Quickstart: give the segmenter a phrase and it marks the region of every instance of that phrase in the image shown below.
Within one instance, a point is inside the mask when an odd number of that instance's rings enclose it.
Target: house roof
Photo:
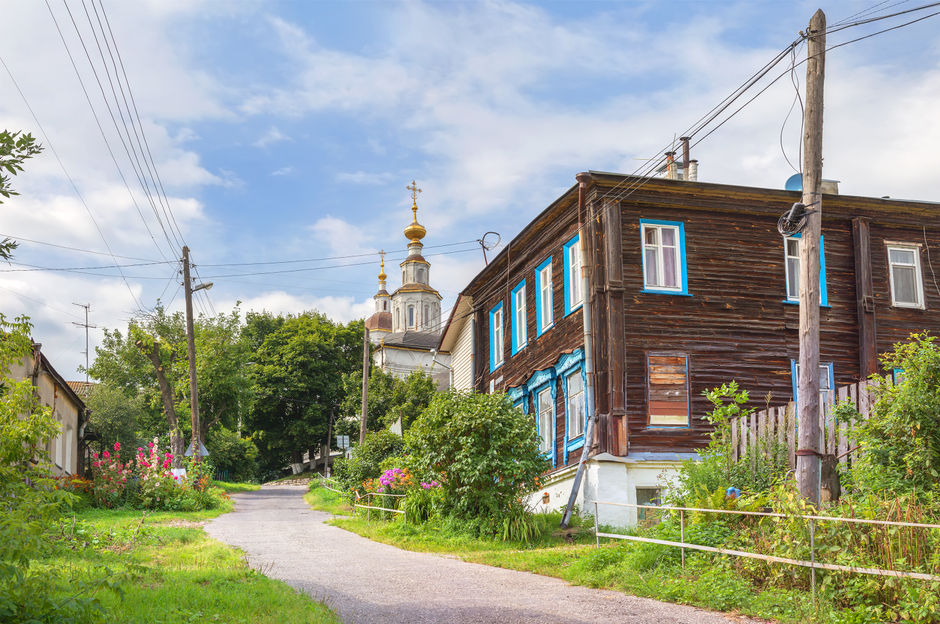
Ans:
[[[66,381],[67,385],[78,395],[82,397],[87,397],[91,391],[97,384],[93,382],[79,381]]]
[[[391,312],[385,311],[378,311],[365,320],[365,327],[371,331],[391,331],[392,327],[392,316]]]
[[[402,347],[406,348],[427,350],[436,349],[440,341],[440,333],[436,332],[424,332],[407,331],[392,333],[384,337],[383,344],[389,347]]]

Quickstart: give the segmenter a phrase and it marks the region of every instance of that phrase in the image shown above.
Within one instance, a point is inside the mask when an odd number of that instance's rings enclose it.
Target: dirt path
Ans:
[[[345,623],[540,623],[659,623],[707,624],[745,621],[693,608],[630,596],[616,592],[572,586],[559,579],[469,563],[432,554],[405,551],[366,539],[322,522],[331,515],[311,509],[301,498],[306,489],[301,486],[277,486],[235,495],[236,511],[216,518],[205,527],[210,536],[247,551],[251,566],[274,578],[280,579],[336,609]]]

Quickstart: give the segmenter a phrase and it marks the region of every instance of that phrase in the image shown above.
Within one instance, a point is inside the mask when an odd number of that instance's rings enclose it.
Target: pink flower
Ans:
[[[154,447],[154,443],[153,442],[149,442],[151,443],[148,443],[148,448],[152,448],[151,449]]]
[[[120,451],[121,446],[119,442],[115,442],[114,446],[114,450],[116,451]]]
[[[93,453],[93,457],[96,459],[98,459],[99,455],[98,452],[94,452],[96,453]]]
[[[103,453],[103,457],[106,459],[110,459],[110,454],[108,451],[104,451]]]
[[[138,447],[138,449],[137,449],[139,454],[142,454],[143,450],[143,448],[142,447]]]

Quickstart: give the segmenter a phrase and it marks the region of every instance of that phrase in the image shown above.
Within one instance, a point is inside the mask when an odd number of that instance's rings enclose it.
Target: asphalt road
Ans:
[[[310,509],[302,499],[305,486],[277,486],[235,495],[235,511],[216,518],[205,527],[210,536],[246,551],[250,565],[271,577],[280,579],[331,606],[347,624],[422,623],[565,623],[618,623],[707,624],[749,621],[693,608],[608,591],[572,586],[559,579],[476,564],[434,554],[412,552],[375,542],[324,523],[330,514]]]

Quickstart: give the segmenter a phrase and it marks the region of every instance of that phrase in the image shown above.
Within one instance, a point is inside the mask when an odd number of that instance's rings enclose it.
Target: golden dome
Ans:
[[[381,257],[380,266],[380,272],[378,276],[378,279],[383,282],[387,280],[387,276],[384,270],[384,258],[385,254],[384,250],[379,252]]]
[[[426,234],[426,228],[417,222],[416,214],[418,209],[416,203],[413,203],[412,209],[413,213],[413,222],[405,228],[403,232],[406,238],[407,238],[412,242],[419,242]]]

